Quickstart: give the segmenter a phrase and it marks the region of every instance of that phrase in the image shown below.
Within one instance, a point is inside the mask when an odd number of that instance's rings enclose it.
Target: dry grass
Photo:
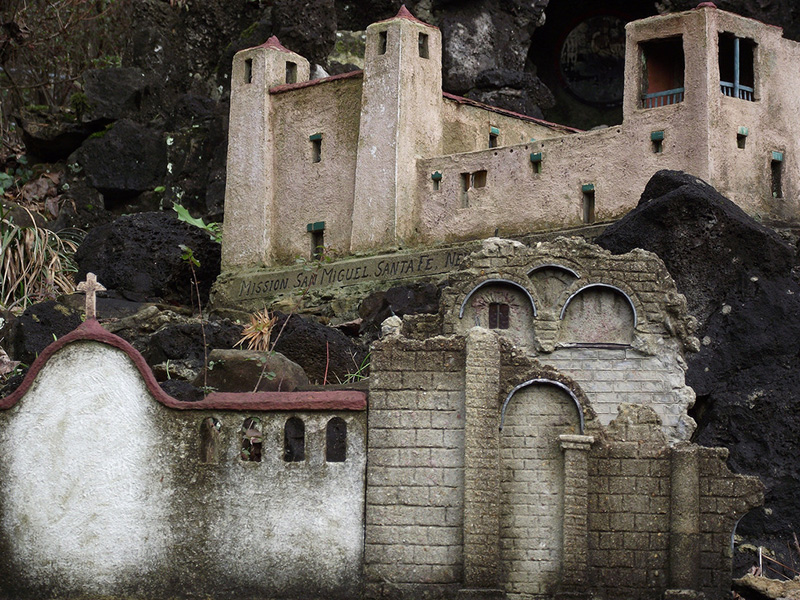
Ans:
[[[277,317],[266,308],[255,313],[250,316],[250,323],[242,329],[242,337],[237,345],[247,344],[248,349],[263,352],[270,351],[270,340],[272,332],[277,322]]]
[[[35,225],[33,218],[29,211],[31,225],[23,227],[14,222],[13,218],[4,209],[0,208],[0,251],[2,255],[2,262],[0,266],[0,308],[7,310],[22,311],[31,303],[53,298],[62,293],[72,293],[75,288],[72,275],[78,270],[73,258],[79,242]]]

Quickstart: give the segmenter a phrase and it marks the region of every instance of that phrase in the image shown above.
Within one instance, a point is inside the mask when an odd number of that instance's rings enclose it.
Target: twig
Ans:
[[[329,343],[326,339],[326,363],[324,375],[323,380],[323,385],[327,385],[327,377],[330,359],[329,352]]]

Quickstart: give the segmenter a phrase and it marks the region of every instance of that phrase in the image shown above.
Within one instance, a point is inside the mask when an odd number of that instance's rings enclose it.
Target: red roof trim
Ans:
[[[267,39],[267,41],[262,44],[249,49],[260,48],[273,49],[282,52],[296,54],[284,46],[283,46],[277,36],[273,35]]]
[[[460,104],[464,104],[477,107],[491,112],[519,119],[537,123],[544,126],[570,133],[582,133],[583,130],[551,122],[512,111],[489,105],[467,98],[459,96],[446,92],[442,92],[443,96]]]
[[[37,376],[53,355],[69,344],[80,341],[92,341],[105,344],[122,350],[133,362],[143,379],[148,390],[157,401],[169,408],[179,410],[235,410],[239,411],[318,410],[365,410],[367,405],[366,392],[344,390],[300,392],[217,393],[211,394],[200,402],[182,402],[168,395],[159,385],[142,355],[126,341],[102,328],[95,318],[85,322],[68,334],[48,346],[39,356],[29,370],[19,388],[0,401],[0,410],[12,408],[28,392]]]
[[[394,17],[376,22],[379,23],[383,23],[391,21],[398,19],[404,19],[429,27],[435,29],[439,29],[435,26],[421,20],[415,17],[407,8],[404,3]]]
[[[363,70],[357,70],[318,79],[310,80],[303,82],[288,84],[283,84],[275,86],[269,89],[269,94],[278,94],[298,89],[310,87],[324,83],[363,76]]]

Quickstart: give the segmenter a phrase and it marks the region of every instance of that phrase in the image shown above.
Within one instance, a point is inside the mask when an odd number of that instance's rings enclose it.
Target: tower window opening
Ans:
[[[679,103],[684,100],[684,62],[683,40],[681,36],[645,42],[640,45],[643,66],[642,81],[642,108],[654,108]]]
[[[419,55],[421,58],[428,59],[429,57],[428,40],[429,34],[419,33],[418,42],[418,47]]]
[[[771,169],[771,192],[773,198],[783,198],[782,182],[783,162],[783,152],[772,152]]]
[[[584,224],[593,224],[595,221],[595,191],[593,186],[584,186],[583,190],[582,211],[582,219]]]
[[[471,176],[471,182],[473,188],[481,188],[486,187],[487,183],[487,170],[478,170],[480,171],[473,172]]]
[[[321,158],[322,140],[321,138],[311,139],[312,147],[312,162],[317,163],[321,162]]]
[[[719,58],[720,86],[721,92],[726,96],[749,101],[755,101],[755,74],[754,63],[756,43],[752,40],[738,37],[730,33],[719,33]]]
[[[286,63],[285,78],[287,84],[296,83],[297,81],[297,64],[288,60]]]
[[[244,81],[247,85],[252,82],[252,59],[246,59],[244,62]]]
[[[489,303],[489,311],[488,324],[490,329],[509,329],[510,324],[509,317],[509,304],[505,303],[494,303]]]
[[[386,54],[387,48],[388,33],[386,30],[379,32],[378,43],[378,54],[381,55]]]
[[[471,173],[461,173],[461,186],[462,208],[465,208],[469,206],[469,197],[468,193],[470,188],[470,183]]]

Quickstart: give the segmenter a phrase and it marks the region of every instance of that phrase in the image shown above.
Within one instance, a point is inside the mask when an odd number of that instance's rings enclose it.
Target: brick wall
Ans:
[[[564,433],[579,433],[579,420],[574,402],[561,390],[553,386],[535,385],[519,391],[509,403],[500,439],[502,504],[500,526],[501,557],[505,567],[504,583],[510,600],[525,598],[527,594],[553,593],[559,580],[563,548],[562,529],[564,494],[564,460],[558,436]]]
[[[449,593],[461,583],[463,568],[462,545],[463,516],[464,340],[438,338],[422,341],[388,338],[373,345],[369,416],[365,558],[366,597],[398,597],[419,592],[435,597]]]

